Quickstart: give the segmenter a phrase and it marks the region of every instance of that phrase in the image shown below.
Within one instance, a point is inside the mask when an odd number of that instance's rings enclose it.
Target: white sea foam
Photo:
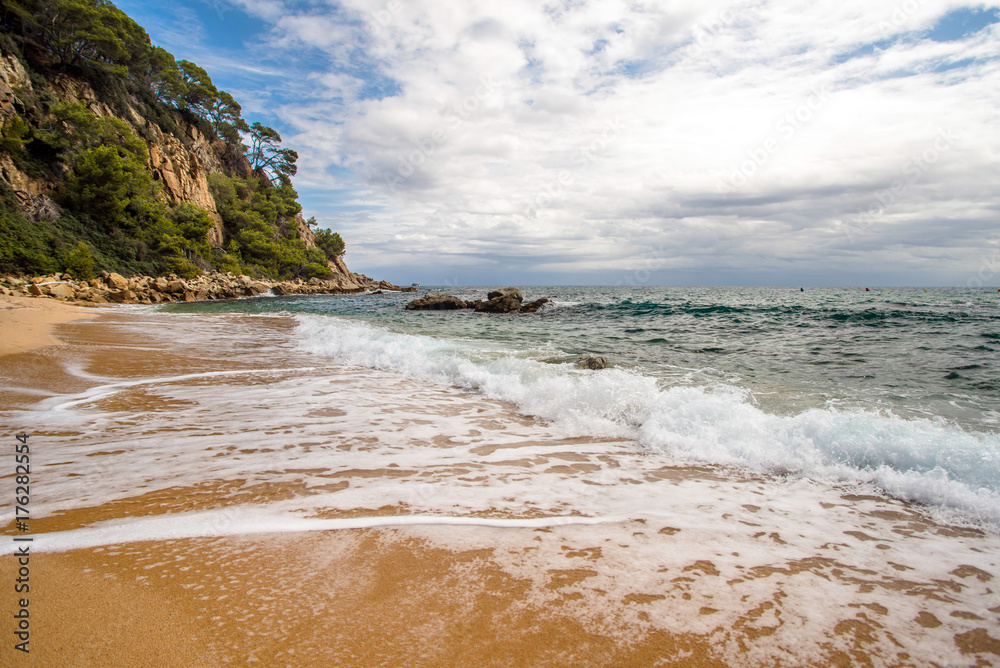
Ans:
[[[441,381],[516,405],[521,412],[544,419],[565,436],[596,436],[634,439],[646,449],[680,463],[708,463],[735,466],[755,472],[854,484],[871,484],[897,497],[930,505],[947,518],[1000,526],[1000,436],[966,432],[943,421],[901,418],[880,412],[812,409],[793,415],[776,415],[756,408],[748,391],[724,384],[708,387],[663,386],[656,379],[623,368],[585,373],[568,364],[546,364],[530,359],[498,355],[476,344],[404,334],[359,322],[311,315],[299,317],[299,333],[307,350],[353,365],[389,370],[414,378]]]
[[[237,507],[219,510],[161,515],[150,517],[107,521],[85,528],[33,535],[31,548],[33,552],[63,551],[145,541],[274,533],[297,533],[315,531],[426,526],[450,526],[535,529],[575,525],[589,525],[620,522],[623,518],[595,518],[572,516],[515,519],[416,515],[375,517],[323,519],[300,517],[258,507]],[[7,536],[5,554],[13,551],[17,544]]]

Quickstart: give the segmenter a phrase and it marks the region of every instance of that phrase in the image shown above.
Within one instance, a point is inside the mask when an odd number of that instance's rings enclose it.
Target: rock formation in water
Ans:
[[[517,287],[508,287],[488,293],[486,300],[479,300],[467,302],[451,295],[437,292],[431,292],[421,298],[412,301],[406,306],[406,310],[448,310],[471,309],[481,313],[533,313],[537,311],[550,300],[542,298],[533,302],[524,303],[523,295]]]

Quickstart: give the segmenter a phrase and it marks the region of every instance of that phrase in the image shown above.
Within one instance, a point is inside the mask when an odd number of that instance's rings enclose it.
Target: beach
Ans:
[[[4,325],[32,335],[3,358],[4,437],[29,432],[32,467],[30,534],[31,542],[31,654],[2,647],[3,665],[259,665],[292,666],[776,665],[977,666],[999,661],[1000,536],[986,525],[946,520],[929,509],[855,485],[716,464],[673,461],[616,433],[573,433],[514,404],[450,383],[320,355],[301,342],[312,321],[283,312],[169,312],[146,307],[116,307],[91,313],[44,300],[19,300]],[[12,506],[14,462],[10,456],[4,497],[5,537],[18,535]],[[0,569],[0,582],[13,583],[18,568],[8,548]],[[10,592],[0,603],[8,621],[18,603]]]

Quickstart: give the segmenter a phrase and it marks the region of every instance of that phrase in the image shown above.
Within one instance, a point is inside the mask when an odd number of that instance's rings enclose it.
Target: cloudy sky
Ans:
[[[116,3],[177,57],[196,61],[243,104],[245,117],[276,127],[300,156],[296,185],[308,214],[345,237],[351,269],[399,283],[450,284],[851,285],[1000,285],[1000,1],[976,5],[950,0],[660,0],[343,0],[121,0]]]

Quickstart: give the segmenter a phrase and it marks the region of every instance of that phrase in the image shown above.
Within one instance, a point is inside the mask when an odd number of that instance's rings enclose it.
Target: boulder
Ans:
[[[165,291],[172,294],[182,294],[188,290],[186,283],[182,280],[174,280],[168,281],[166,286]]]
[[[43,293],[41,288],[35,283],[29,284],[28,291],[32,296],[41,296]]]
[[[128,281],[123,277],[116,273],[111,273],[106,277],[106,282],[110,288],[120,291],[128,289],[129,287]]]
[[[258,281],[252,282],[246,288],[254,295],[266,293],[270,290],[270,286],[262,282]]]
[[[48,294],[59,299],[71,299],[75,298],[75,293],[74,289],[65,283],[59,283],[48,286]]]
[[[119,291],[110,293],[107,297],[112,301],[121,304],[133,304],[138,302],[135,293],[128,289],[124,289]]]
[[[545,304],[549,302],[549,299],[545,298],[541,298],[533,302],[531,302],[522,305],[519,311],[521,313],[533,313],[537,311]]]
[[[431,292],[421,298],[414,300],[407,304],[406,310],[454,310],[466,308],[466,303],[456,297],[442,293],[436,292]]]
[[[576,367],[589,370],[597,370],[609,368],[613,366],[605,357],[595,357],[588,355],[579,358],[575,364]]]
[[[511,313],[520,311],[523,301],[512,294],[501,294],[498,296],[490,298],[487,302],[481,303],[475,307],[475,312],[496,313]],[[493,295],[498,294],[494,292],[489,294]]]
[[[523,302],[523,298],[522,294],[518,288],[511,286],[487,293],[487,299],[491,301],[498,298],[505,297],[510,297],[519,302]]]

